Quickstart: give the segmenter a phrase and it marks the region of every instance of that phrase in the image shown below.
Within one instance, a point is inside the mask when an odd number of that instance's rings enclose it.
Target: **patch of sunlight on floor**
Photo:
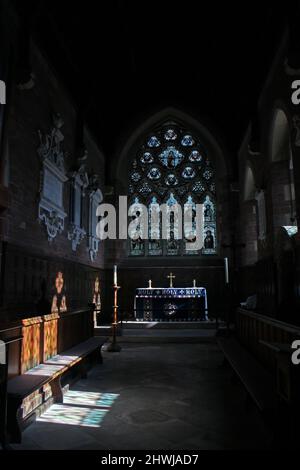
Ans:
[[[64,404],[79,405],[94,406],[99,407],[110,408],[115,400],[118,398],[119,394],[104,393],[100,393],[81,391],[70,390],[64,394]]]
[[[60,404],[53,405],[44,413],[36,420],[39,422],[43,422],[60,424],[71,425],[83,426],[88,427],[100,427],[102,421],[104,417],[108,410],[104,410],[96,408],[89,408],[73,406],[68,406]]]
[[[43,422],[68,425],[73,425],[89,427],[100,427],[105,416],[109,411],[114,402],[119,396],[119,394],[103,393],[69,390],[64,395],[64,404],[53,404],[47,411],[37,418],[36,422]]]

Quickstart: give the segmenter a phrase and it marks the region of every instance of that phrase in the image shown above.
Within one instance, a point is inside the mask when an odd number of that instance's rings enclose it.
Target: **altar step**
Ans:
[[[217,326],[215,321],[209,321],[199,321],[195,322],[189,321],[171,321],[165,322],[161,321],[157,322],[153,321],[152,322],[142,321],[122,321],[122,329],[125,330],[129,329],[132,330],[152,330],[150,331],[159,330],[180,330],[184,329],[193,330],[202,330],[211,329],[216,330]],[[95,334],[107,334],[108,329],[110,329],[110,325],[95,326]],[[221,328],[225,326],[225,324],[222,320],[218,322],[218,327]],[[120,321],[118,325],[121,325]]]
[[[165,322],[161,321],[156,322],[154,321],[150,322],[144,321],[127,321],[122,323],[124,329],[145,329],[158,330],[156,329],[176,330],[187,329],[192,330],[197,329],[195,330],[210,329],[216,329],[216,321],[199,321],[195,322],[191,321],[169,321]],[[219,322],[219,326],[223,326],[223,322]]]
[[[198,343],[215,341],[217,331],[215,322],[142,322],[124,322],[123,327],[118,336],[118,343],[159,343],[164,342],[171,343]],[[100,327],[96,327],[94,331],[95,336],[109,335],[111,334],[111,330],[110,326],[104,326]],[[223,329],[224,325],[219,323],[219,328]]]

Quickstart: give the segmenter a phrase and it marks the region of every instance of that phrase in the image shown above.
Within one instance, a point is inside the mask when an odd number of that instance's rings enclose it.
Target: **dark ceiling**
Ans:
[[[234,151],[238,148],[244,131],[255,109],[256,102],[279,41],[287,15],[282,7],[270,6],[265,2],[221,2],[152,0],[134,1],[119,0],[72,2],[65,0],[30,0],[35,9],[34,28],[60,75],[71,89],[75,99],[82,107],[103,149],[110,152],[120,137],[128,132],[146,116],[166,106],[176,106],[210,122],[218,131],[230,150]]]

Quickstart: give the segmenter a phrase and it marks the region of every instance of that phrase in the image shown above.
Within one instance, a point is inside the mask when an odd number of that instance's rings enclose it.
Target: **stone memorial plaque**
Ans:
[[[46,198],[60,208],[62,208],[62,194],[63,184],[61,180],[47,168],[46,167],[44,171],[43,194],[45,198]]]

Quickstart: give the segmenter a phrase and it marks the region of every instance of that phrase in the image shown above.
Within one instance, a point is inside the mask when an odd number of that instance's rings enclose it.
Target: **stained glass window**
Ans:
[[[145,242],[142,238],[141,233],[142,235],[142,228],[140,224],[134,225],[129,224],[130,246],[130,252],[132,256],[143,256],[145,253]],[[142,210],[141,206],[142,202],[139,197],[135,196],[130,202],[132,209],[133,214],[130,218],[130,222],[134,223],[135,219],[138,217]]]
[[[153,196],[150,201],[148,215],[149,213],[148,231],[149,229],[149,238],[148,245],[149,255],[162,255],[161,227],[160,206],[159,202],[156,196]]]
[[[153,147],[158,147],[160,146],[160,142],[158,138],[155,136],[151,136],[148,141],[148,145],[151,149]]]
[[[67,311],[66,296],[66,292],[63,274],[62,272],[58,272],[55,281],[55,292],[52,298],[51,314],[52,313],[56,313],[63,312]]]
[[[133,256],[156,256],[205,255],[215,254],[217,250],[216,199],[216,189],[214,169],[208,153],[197,136],[172,121],[163,125],[145,137],[144,142],[138,150],[132,162],[129,175],[128,192],[131,197],[131,203],[142,204],[148,208],[148,241],[141,238],[130,240],[129,253]],[[171,209],[169,214],[168,239],[162,239],[162,230],[161,226],[162,216],[159,205],[166,204],[167,212],[174,202],[180,203],[183,217],[188,207],[192,209],[193,219],[187,233],[179,234],[174,219]],[[196,204],[203,204],[203,248],[199,250],[189,249],[196,233],[195,216],[195,210]]]

